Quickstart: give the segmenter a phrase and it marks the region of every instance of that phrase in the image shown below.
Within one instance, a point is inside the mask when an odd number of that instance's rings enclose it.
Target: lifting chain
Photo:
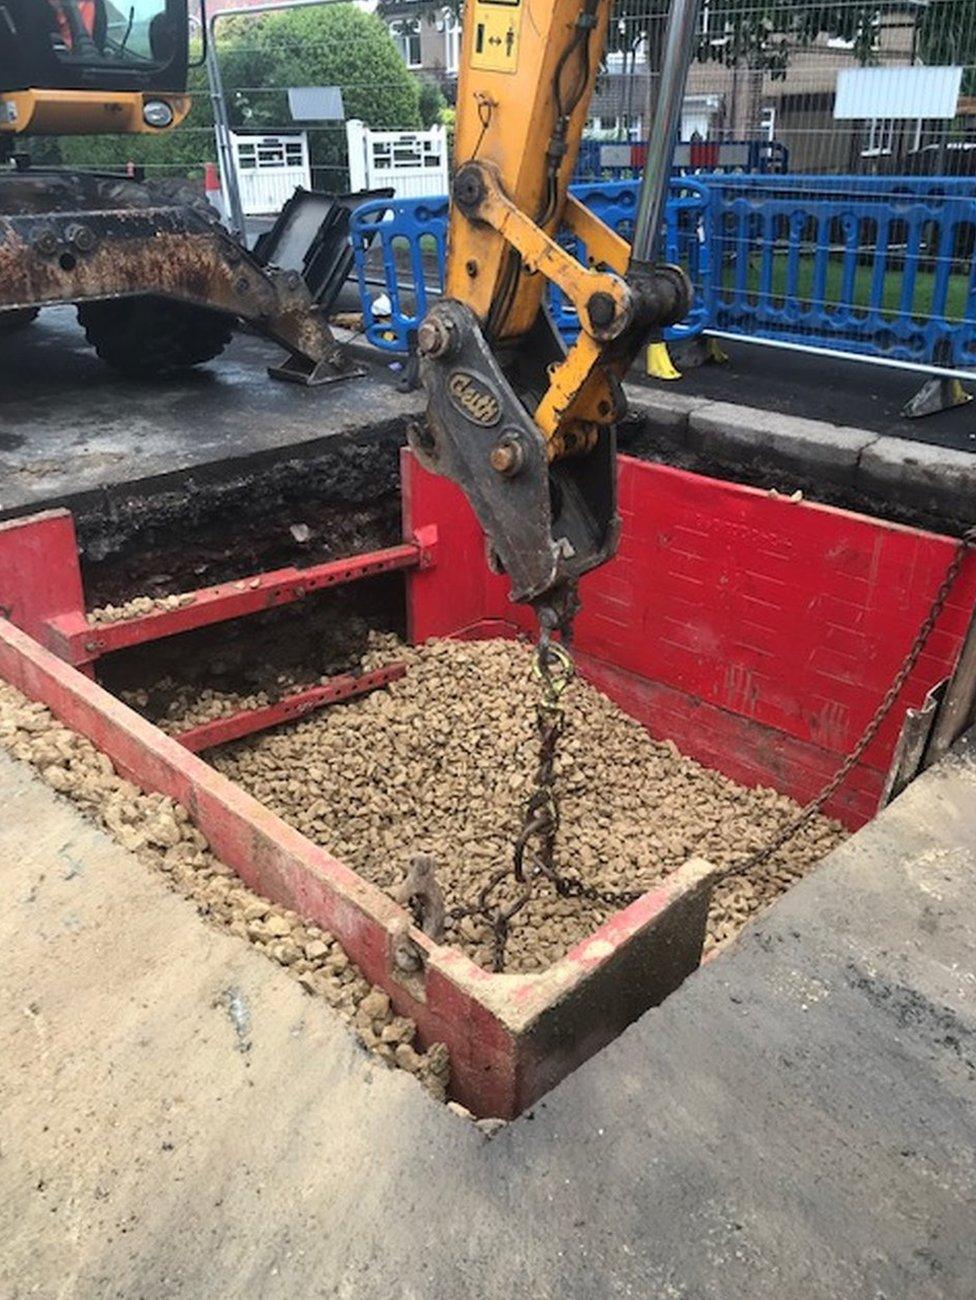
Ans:
[[[558,620],[564,635],[563,644],[551,638],[557,620],[540,611],[540,637],[534,663],[534,673],[541,685],[542,697],[536,707],[538,761],[534,786],[526,805],[522,827],[515,841],[511,871],[517,886],[514,899],[493,909],[490,899],[495,890],[510,874],[510,868],[502,867],[491,876],[471,905],[451,909],[452,918],[480,915],[488,921],[493,931],[493,970],[500,973],[504,968],[506,947],[511,921],[529,902],[536,879],[549,879],[559,897],[583,899],[611,906],[623,906],[643,896],[644,889],[621,891],[592,887],[576,877],[567,877],[557,870],[554,859],[560,817],[555,785],[555,766],[558,743],[566,726],[563,696],[575,677],[575,667],[568,648],[568,619]]]
[[[564,634],[563,644],[552,640],[555,619],[540,617],[540,635],[533,669],[542,686],[542,700],[537,704],[538,763],[534,787],[527,802],[521,830],[515,843],[512,867],[504,866],[491,875],[472,904],[451,909],[453,919],[480,914],[493,930],[493,970],[503,972],[510,923],[530,900],[536,879],[548,879],[560,897],[580,899],[609,906],[626,906],[642,897],[646,889],[623,890],[601,889],[560,873],[553,862],[559,825],[559,806],[554,782],[557,747],[565,725],[563,697],[576,673],[567,645],[569,618],[559,620]],[[856,744],[819,793],[767,843],[742,861],[725,868],[718,880],[748,874],[762,865],[797,834],[820,811],[854,769],[884,723],[918,661],[954,587],[968,552],[976,546],[976,528],[970,528],[959,540],[939,588],[911,646],[893,680]],[[513,900],[493,908],[491,898],[499,885],[512,875],[517,886]]]

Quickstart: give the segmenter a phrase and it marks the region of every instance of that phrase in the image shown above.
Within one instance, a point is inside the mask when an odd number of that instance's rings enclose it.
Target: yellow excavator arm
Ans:
[[[612,555],[617,541],[614,428],[626,410],[621,380],[639,351],[665,327],[687,315],[692,287],[681,269],[659,263],[656,254],[674,134],[693,39],[697,0],[673,0],[665,46],[666,64],[637,212],[633,248],[567,193],[606,39],[610,0],[468,0],[464,18],[445,294],[417,330],[422,376],[428,397],[427,421],[413,430],[412,445],[426,466],[453,479],[464,489],[486,533],[492,559],[510,578],[513,599],[534,602],[550,625],[567,625],[575,607],[577,578]],[[566,349],[546,308],[549,285],[556,285],[576,310],[580,327],[577,341]],[[556,238],[563,230],[586,249],[585,265]]]

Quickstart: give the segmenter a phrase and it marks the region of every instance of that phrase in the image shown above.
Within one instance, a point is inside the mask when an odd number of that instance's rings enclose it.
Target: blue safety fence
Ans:
[[[448,208],[447,197],[370,200],[353,212],[350,229],[367,339],[381,349],[402,354],[410,350],[411,337],[428,308],[429,297],[442,293],[444,280]],[[698,181],[675,180],[666,212],[666,257],[685,266],[696,288],[696,305],[688,318],[665,333],[669,340],[692,337],[705,327],[708,300],[709,252],[705,220],[710,196]],[[571,191],[610,227],[629,240],[632,234],[639,181],[575,185]],[[556,323],[568,341],[578,332],[577,316],[560,292],[552,286],[550,301]],[[580,241],[565,233],[561,241],[585,263],[587,251]],[[389,298],[390,316],[375,314],[373,303],[382,292]]]
[[[973,178],[790,176],[727,176],[707,178],[711,201],[708,222],[711,274],[706,285],[708,329],[925,364],[970,367],[976,362],[976,182]]]
[[[713,175],[674,179],[667,211],[667,257],[686,266],[696,289],[692,316],[665,334],[671,341],[713,330],[909,362],[970,369],[976,366],[976,178],[898,177]],[[351,232],[368,339],[388,351],[407,353],[411,334],[427,310],[428,296],[442,291],[448,206],[442,198],[367,202],[354,213]],[[626,239],[632,232],[638,181],[575,184],[573,193]],[[575,314],[555,288],[549,299],[560,331],[570,341],[578,330]],[[391,316],[375,317],[371,304],[381,289],[390,298]],[[567,238],[565,243],[585,262],[586,250]]]

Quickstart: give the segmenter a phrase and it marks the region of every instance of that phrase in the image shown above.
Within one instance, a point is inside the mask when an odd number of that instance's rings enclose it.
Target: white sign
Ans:
[[[956,117],[963,69],[959,67],[900,67],[844,70],[838,73],[834,117],[838,120],[865,120],[880,119],[895,120],[950,119]]]

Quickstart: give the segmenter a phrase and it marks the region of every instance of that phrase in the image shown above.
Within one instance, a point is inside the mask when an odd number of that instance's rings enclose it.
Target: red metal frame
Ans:
[[[184,603],[174,609],[155,610],[108,624],[91,625],[87,620],[74,523],[69,511],[55,510],[21,520],[0,524],[0,591],[4,596],[0,611],[60,657],[93,677],[95,660],[108,653],[297,601],[311,593],[380,574],[433,565],[436,548],[436,528],[428,526],[411,540],[390,548],[299,569],[291,567],[251,576],[183,594]],[[401,665],[358,676],[342,675],[260,709],[244,710],[182,733],[181,744],[197,751],[285,722],[312,709],[380,687],[403,675],[405,668]]]
[[[814,789],[859,731],[893,673],[941,577],[952,548],[951,540],[621,458],[620,479],[624,534],[619,558],[585,580],[577,649],[583,671],[654,731],[739,779],[760,780],[803,798]],[[388,896],[369,884],[44,646],[63,634],[63,615],[79,612],[81,596],[70,516],[53,513],[0,526],[0,675],[100,746],[140,788],[166,793],[184,803],[218,855],[253,888],[333,932],[369,979],[387,989],[398,1011],[417,1020],[422,1043],[445,1041],[451,1050],[454,1095],[477,1114],[515,1115],[679,984],[698,964],[713,870],[694,860],[607,922],[543,974],[495,976],[410,927],[425,964],[420,976],[400,974],[393,959],[396,939],[409,918]],[[504,582],[486,571],[482,536],[456,488],[423,472],[408,456],[403,465],[407,537],[437,539],[439,564],[410,571],[408,603],[413,636],[513,634],[527,620],[505,600]],[[903,709],[951,668],[976,597],[976,562],[971,558],[896,712],[834,809],[854,826],[867,816]]]
[[[159,609],[112,623],[90,624],[82,611],[59,614],[48,620],[46,645],[63,659],[77,665],[92,662],[107,653],[295,602],[314,592],[381,574],[413,568],[422,564],[422,551],[415,543],[406,543],[386,549],[298,569],[291,567],[250,576],[182,594],[179,608]]]
[[[0,677],[48,707],[65,724],[84,735],[111,758],[117,770],[144,790],[162,792],[185,805],[215,853],[251,888],[333,933],[369,980],[387,990],[397,1011],[416,1020],[422,1045],[444,1041],[451,1052],[452,1094],[477,1115],[514,1116],[615,1036],[646,1007],[664,999],[698,964],[713,869],[698,860],[689,862],[631,906],[618,913],[542,975],[495,975],[480,969],[461,952],[437,944],[411,926],[408,934],[425,958],[420,976],[399,973],[392,955],[408,915],[383,892],[360,877],[185,748],[8,621],[0,617]]]
[[[323,706],[370,692],[402,678],[406,672],[406,664],[398,662],[360,675],[344,674],[330,678],[328,682],[285,697],[267,706],[243,711],[215,719],[178,733],[175,738],[186,748],[196,753],[296,719]]]
[[[584,674],[656,735],[672,739],[682,751],[748,785],[769,785],[805,803],[816,794],[857,740],[884,695],[932,602],[957,544],[948,537],[620,456],[619,488],[623,530],[616,559],[583,578],[573,647]],[[510,635],[532,630],[531,613],[508,602],[506,581],[486,569],[482,533],[460,490],[404,457],[403,476],[408,531],[436,521],[442,563],[409,581],[409,637]],[[826,810],[854,829],[873,817],[906,708],[920,705],[930,687],[951,674],[976,603],[976,553],[971,553],[925,650],[885,726]]]

